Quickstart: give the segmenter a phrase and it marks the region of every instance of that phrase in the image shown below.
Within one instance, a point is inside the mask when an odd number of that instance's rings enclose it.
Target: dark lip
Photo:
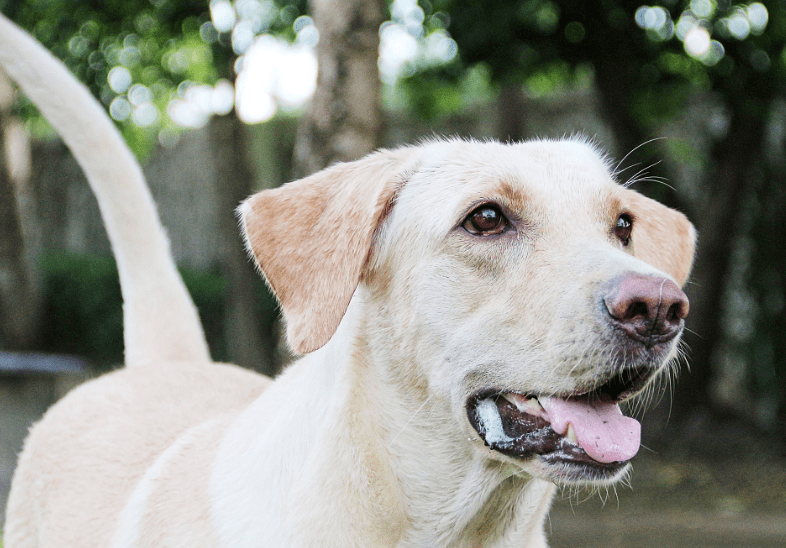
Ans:
[[[609,401],[618,403],[630,398],[641,392],[650,381],[658,372],[660,368],[645,366],[637,366],[623,369],[610,377],[600,382],[595,386],[583,392],[579,391],[571,394],[563,394],[558,396],[567,398],[585,396],[603,401]]]
[[[536,398],[542,396],[551,396],[565,399],[586,397],[594,400],[620,403],[637,395],[656,375],[660,369],[647,366],[640,366],[633,368],[626,368],[606,379],[600,381],[590,388],[577,390],[569,392],[552,394],[525,392],[502,388],[484,388],[471,395],[467,401],[467,407],[474,401],[490,397],[499,396],[506,393],[515,393],[530,398]]]
[[[579,446],[568,441],[563,435],[556,432],[546,420],[539,417],[518,412],[512,404],[506,400],[500,401],[501,391],[486,390],[478,393],[467,401],[467,415],[470,423],[486,446],[499,453],[520,460],[535,458],[553,470],[558,479],[579,481],[608,480],[627,466],[628,461],[617,461],[609,463],[602,463],[593,459]],[[503,430],[509,440],[488,442],[485,427],[479,417],[477,409],[480,402],[488,399],[494,399],[501,415],[508,413],[515,418],[507,422],[507,428],[503,424]]]
[[[571,455],[566,457],[556,453],[538,456],[539,460],[553,468],[559,467],[563,469],[558,472],[559,479],[579,481],[602,481],[611,479],[628,466],[628,461],[607,463],[602,463],[595,461],[589,457],[583,458],[573,458]]]
[[[580,446],[570,443],[562,434],[558,434],[545,419],[519,412],[510,402],[498,400],[505,393],[517,393],[526,397],[540,397],[548,394],[530,394],[497,388],[489,388],[478,391],[467,399],[466,408],[468,420],[485,444],[492,450],[517,459],[537,458],[546,465],[563,465],[563,473],[576,479],[609,479],[627,465],[627,461],[601,463],[591,458]],[[561,398],[581,398],[618,403],[639,393],[656,373],[657,369],[643,366],[622,370],[585,391],[580,389],[570,393],[555,395]],[[478,415],[478,405],[485,399],[493,399],[498,408],[507,440],[487,442],[486,429]]]

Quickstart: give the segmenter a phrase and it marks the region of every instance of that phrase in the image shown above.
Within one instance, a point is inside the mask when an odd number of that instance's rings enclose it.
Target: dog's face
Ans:
[[[370,193],[367,179],[354,185],[376,209],[364,216],[344,198],[332,197],[323,212],[337,204],[352,225],[371,225],[360,258],[359,276],[367,288],[369,306],[374,312],[373,346],[389,359],[396,374],[450,407],[462,439],[480,437],[492,450],[477,446],[489,458],[512,462],[537,476],[559,481],[606,482],[619,478],[638,447],[638,423],[621,415],[617,403],[641,391],[673,359],[689,303],[681,291],[692,262],[694,231],[684,216],[614,183],[606,163],[587,145],[573,141],[504,145],[454,141],[394,152],[399,156],[385,158],[381,182]],[[249,229],[249,242],[275,291],[279,282],[269,275],[265,257],[260,257],[256,224]],[[246,209],[245,226],[270,213],[253,203]],[[366,165],[362,176],[381,176]],[[344,193],[335,180],[331,196]],[[325,255],[332,256],[348,246],[344,243]]]
[[[641,390],[673,358],[688,303],[673,280],[684,283],[692,256],[693,234],[685,218],[614,183],[607,166],[587,145],[570,142],[508,146],[465,143],[432,152],[399,192],[393,210],[383,224],[373,253],[369,281],[391,321],[388,332],[396,334],[389,347],[397,347],[402,369],[412,363],[438,397],[451,402],[460,425],[474,429],[496,451],[491,458],[516,459],[540,475],[563,480],[608,480],[618,477],[628,460],[626,442],[638,445],[635,431],[603,433],[596,423],[615,423],[616,429],[636,429],[638,425],[617,417],[616,403]],[[665,318],[651,323],[643,337],[612,315],[613,297],[632,284],[643,291],[626,306],[646,306],[647,289],[670,292]],[[672,260],[664,273],[636,256],[650,258],[653,246]],[[573,433],[554,431],[554,415],[568,413]],[[662,233],[648,225],[665,221],[669,227]],[[576,414],[594,412],[585,425]],[[595,434],[611,436],[593,447]]]

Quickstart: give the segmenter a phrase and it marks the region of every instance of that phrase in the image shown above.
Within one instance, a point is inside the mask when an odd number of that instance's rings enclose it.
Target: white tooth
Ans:
[[[502,395],[506,400],[513,404],[520,412],[526,412],[528,405],[528,400],[524,396],[514,393],[506,393]]]
[[[525,398],[517,394],[513,393],[505,393],[501,396],[515,406],[519,411],[523,411],[522,407],[525,405]]]
[[[546,413],[537,398],[532,398],[527,401],[528,406],[532,411],[532,413],[538,415],[542,415]]]
[[[571,443],[575,445],[578,445],[578,443],[574,428],[571,422],[568,425],[567,431],[565,435],[566,439]]]
[[[504,393],[502,396],[516,407],[520,412],[538,416],[544,416],[545,412],[539,402],[536,398],[527,398],[519,394],[513,393]]]

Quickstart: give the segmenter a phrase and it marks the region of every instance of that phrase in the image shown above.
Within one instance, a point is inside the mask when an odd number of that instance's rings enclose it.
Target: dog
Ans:
[[[593,146],[579,139],[508,144],[450,139],[377,152],[249,198],[238,210],[249,251],[281,304],[289,345],[303,356],[274,381],[233,365],[211,363],[195,309],[176,271],[140,169],[101,107],[46,50],[4,18],[0,18],[0,63],[60,133],[77,158],[96,194],[118,263],[124,300],[126,367],[78,387],[51,408],[30,431],[12,483],[5,533],[5,548],[174,546],[207,547],[458,547],[547,546],[543,524],[557,485],[609,485],[623,478],[639,445],[639,422],[622,414],[618,404],[642,392],[673,363],[689,304],[681,289],[690,274],[695,242],[695,229],[684,216],[615,182],[610,162]]]

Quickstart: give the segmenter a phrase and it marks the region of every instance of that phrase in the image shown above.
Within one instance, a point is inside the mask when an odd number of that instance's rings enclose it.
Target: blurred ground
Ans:
[[[552,548],[651,548],[689,547],[694,548],[786,548],[786,461],[769,456],[758,458],[749,454],[741,461],[727,457],[717,460],[710,458],[684,460],[679,458],[654,455],[636,456],[630,487],[620,486],[606,498],[605,505],[598,494],[590,498],[563,493],[555,504],[546,527]]]

